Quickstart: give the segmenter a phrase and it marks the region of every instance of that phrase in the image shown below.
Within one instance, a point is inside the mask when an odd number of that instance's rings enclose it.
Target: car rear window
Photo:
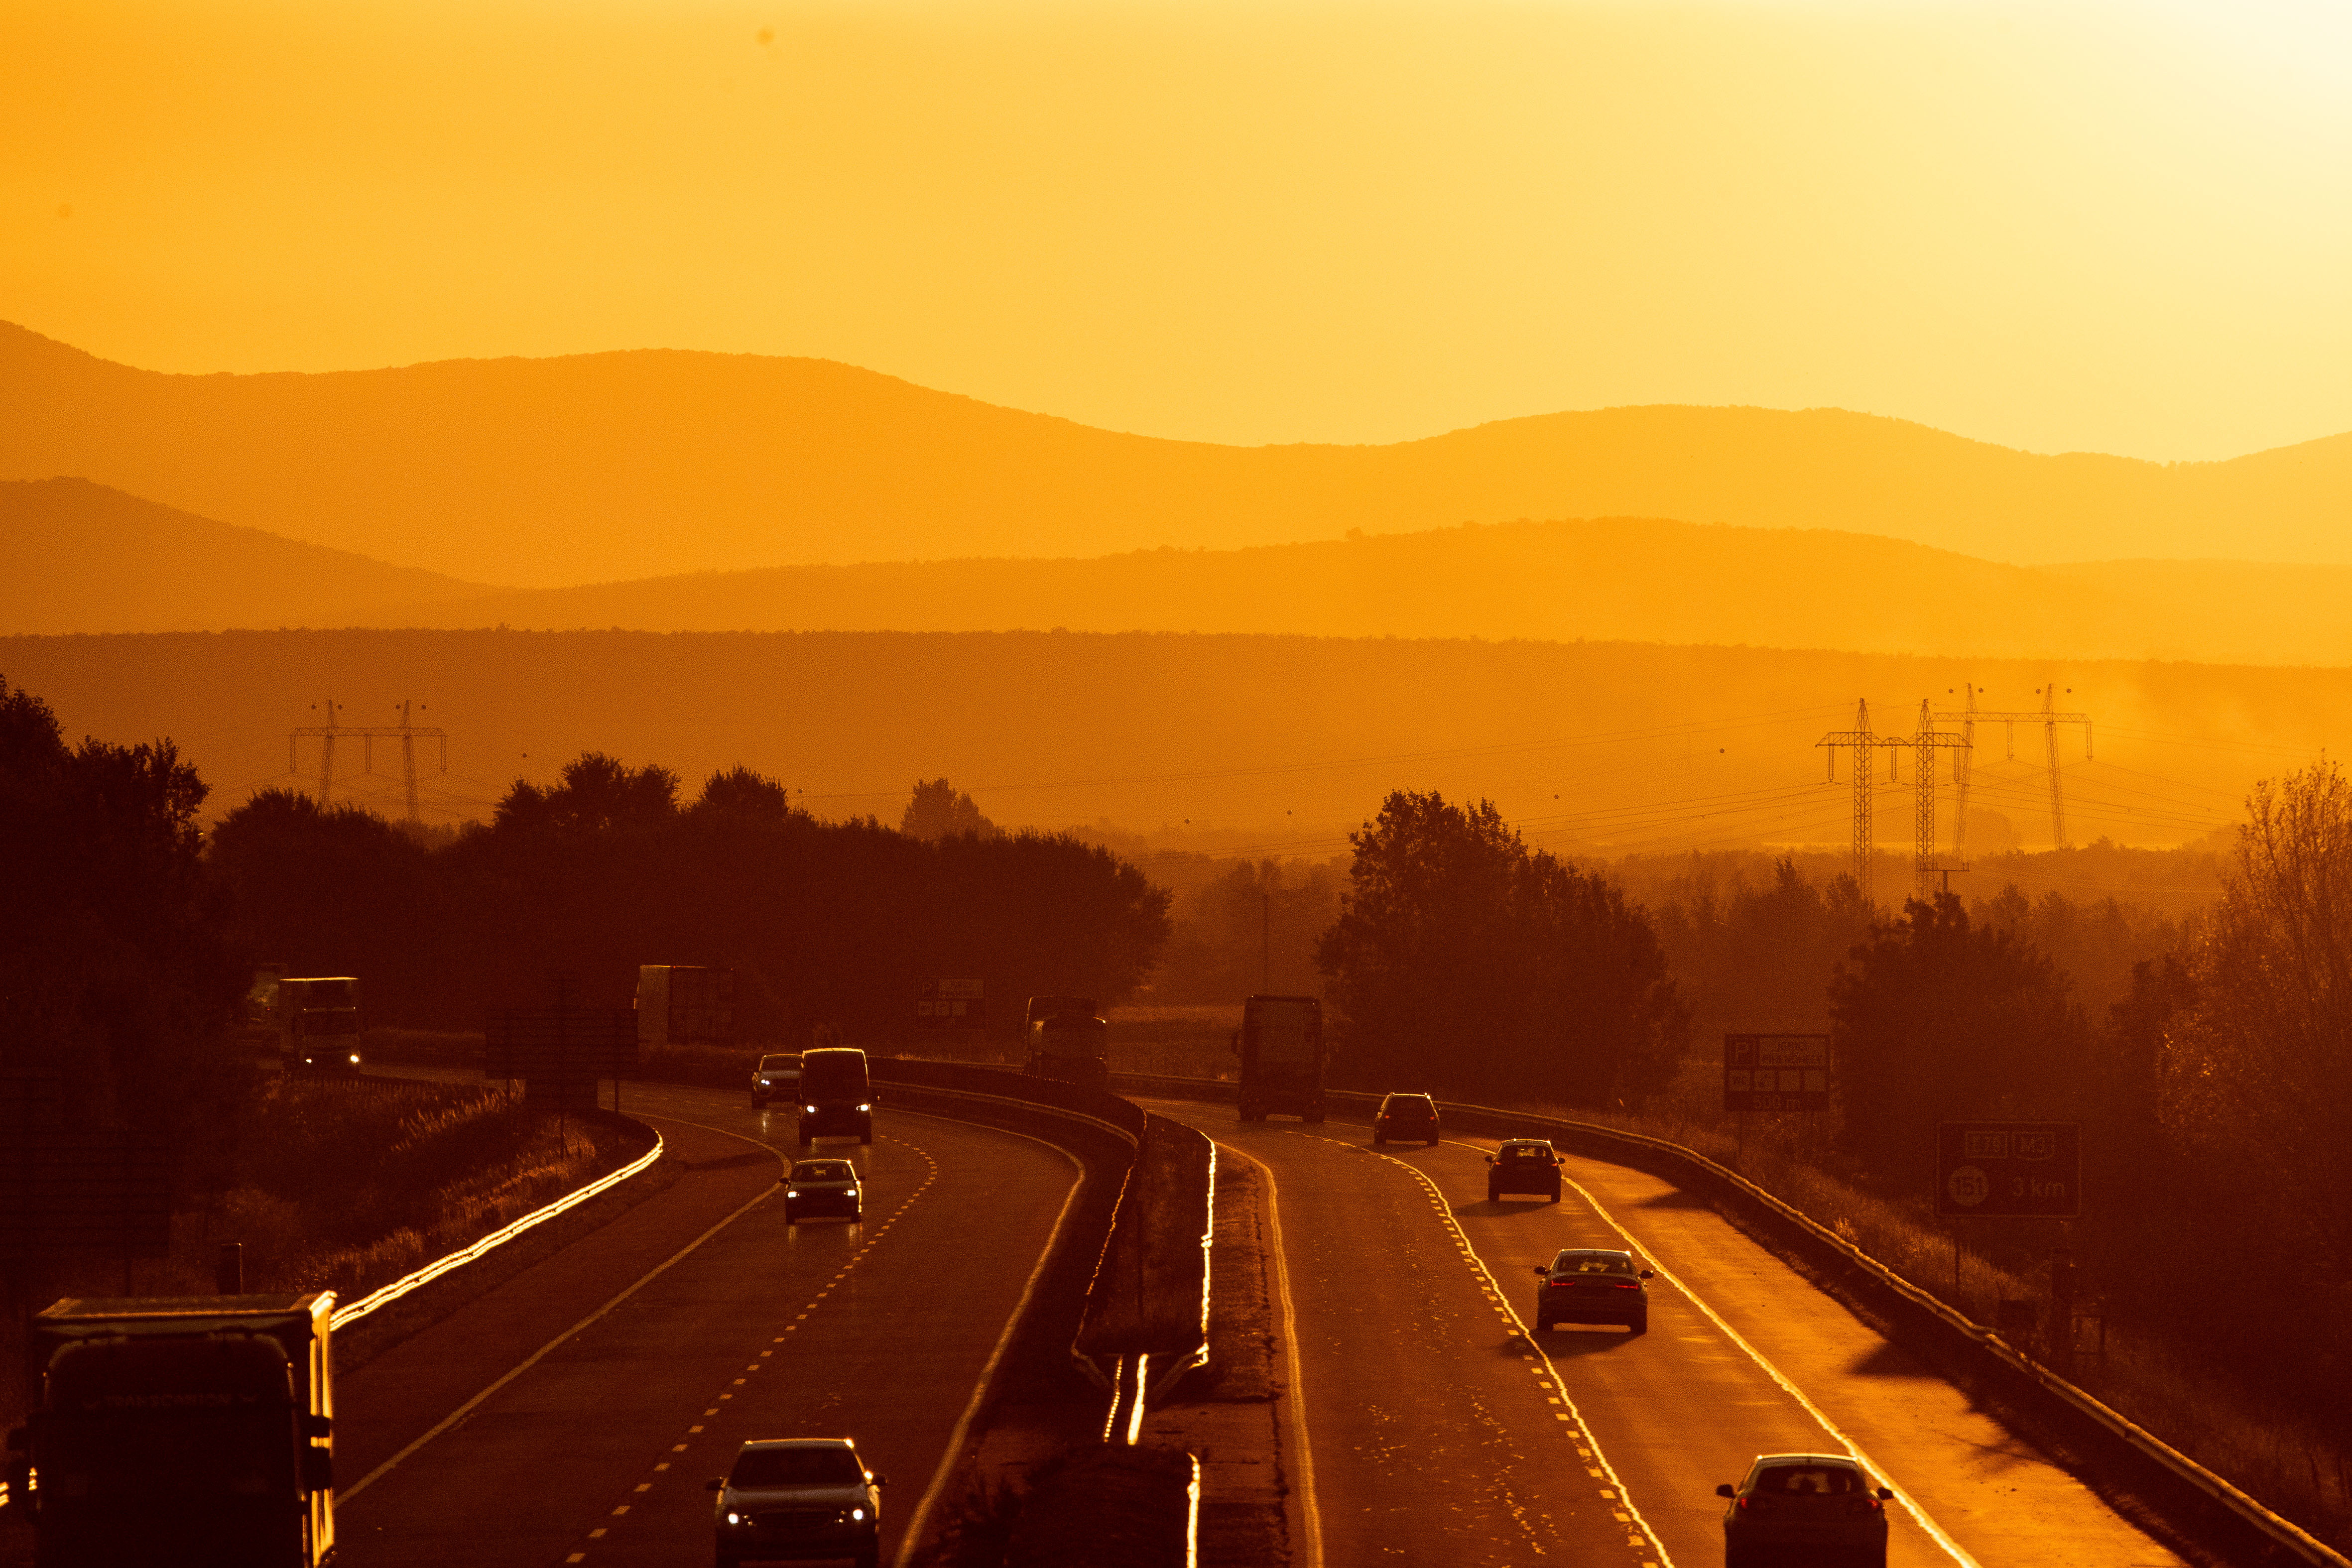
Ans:
[[[1428,1113],[1433,1112],[1433,1102],[1426,1095],[1395,1094],[1388,1097],[1383,1108],[1388,1113]]]
[[[1852,1496],[1863,1490],[1861,1479],[1855,1471],[1843,1466],[1792,1465],[1768,1467],[1759,1473],[1753,1491],[1759,1494],[1776,1496]]]
[[[1550,1164],[1553,1160],[1553,1152],[1549,1145],[1507,1145],[1501,1151],[1504,1158],[1517,1161],[1535,1161]]]
[[[758,1449],[740,1454],[730,1477],[730,1484],[738,1488],[767,1488],[811,1485],[857,1484],[864,1479],[862,1468],[856,1457],[845,1448],[811,1448]]]
[[[1630,1256],[1615,1253],[1564,1252],[1556,1259],[1552,1272],[1557,1273],[1600,1273],[1630,1274],[1635,1271]]]

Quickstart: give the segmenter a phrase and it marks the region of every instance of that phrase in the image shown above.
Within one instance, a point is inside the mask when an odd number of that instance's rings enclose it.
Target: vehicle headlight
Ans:
[[[788,1198],[795,1198],[800,1196],[799,1192],[795,1189],[788,1189],[787,1194]]]
[[[870,1103],[863,1103],[857,1105],[857,1110],[861,1113],[866,1113],[871,1111],[872,1107]]]
[[[763,1089],[773,1087],[771,1079],[763,1077],[757,1080],[757,1086]]]
[[[812,1105],[805,1105],[803,1111],[807,1113],[814,1114],[817,1113],[818,1107]]]
[[[861,1521],[866,1518],[866,1511],[862,1508],[853,1508],[849,1512],[849,1518],[853,1522]]]
[[[738,1512],[731,1511],[725,1514],[726,1522],[730,1525],[736,1525],[741,1522],[741,1517]]]
[[[352,1064],[356,1065],[361,1062],[361,1057],[359,1053],[354,1052],[350,1054],[349,1060]]]

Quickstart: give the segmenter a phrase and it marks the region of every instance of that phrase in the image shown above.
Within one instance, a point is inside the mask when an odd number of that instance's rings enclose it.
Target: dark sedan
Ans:
[[[1431,1095],[1424,1093],[1390,1093],[1384,1096],[1372,1123],[1372,1143],[1377,1148],[1392,1140],[1420,1142],[1434,1147],[1440,1140],[1438,1111]]]

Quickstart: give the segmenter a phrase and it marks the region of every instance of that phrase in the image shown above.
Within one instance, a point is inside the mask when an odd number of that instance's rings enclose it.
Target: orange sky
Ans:
[[[0,316],[121,361],[172,371],[348,368],[438,358],[665,346],[824,356],[1108,427],[1224,441],[1390,440],[1522,413],[1644,402],[1844,405],[2038,450],[2088,448],[2163,458],[2221,456],[2352,427],[2352,9],[2307,0],[2003,4],[1004,4],[926,0],[811,5],[684,0],[364,0],[348,4],[22,0],[0,9]]]

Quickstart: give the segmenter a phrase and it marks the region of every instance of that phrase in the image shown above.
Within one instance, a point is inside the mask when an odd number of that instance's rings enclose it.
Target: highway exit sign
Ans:
[[[1943,1217],[2077,1218],[2081,1213],[2080,1124],[2032,1122],[1948,1122],[1939,1124],[1936,1180],[1937,1214]]]
[[[1726,1034],[1725,1039],[1725,1105],[1727,1112],[1766,1112],[1816,1111],[1828,1109],[1830,1092],[1830,1037],[1825,1034]]]

